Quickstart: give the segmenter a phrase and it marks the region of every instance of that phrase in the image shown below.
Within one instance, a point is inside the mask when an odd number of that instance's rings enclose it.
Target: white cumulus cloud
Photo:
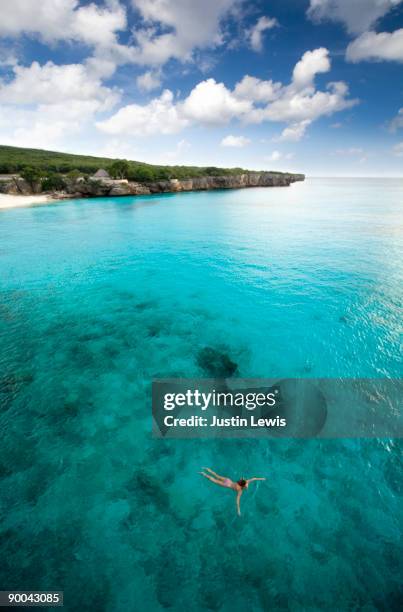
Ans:
[[[328,20],[340,22],[344,24],[349,32],[353,34],[359,34],[369,29],[381,18],[396,6],[402,2],[402,0],[310,0],[310,4],[307,12],[309,17],[316,22]]]
[[[357,62],[365,60],[374,61],[388,60],[403,62],[403,28],[392,32],[375,32],[374,28],[378,21],[394,8],[401,4],[403,0],[310,0],[310,5],[307,12],[309,17],[316,22],[327,20],[342,22],[350,33],[359,36],[349,44],[346,51],[346,60],[353,62]]]
[[[66,143],[73,141],[76,136],[80,142],[86,129],[91,132],[93,124],[93,118],[99,108],[99,102],[92,100],[71,100],[65,103],[61,102],[54,104],[40,104],[32,108],[24,106],[0,104],[0,115],[1,143],[15,146],[32,147],[48,149],[61,148],[66,151]],[[77,152],[76,146],[71,150]]]
[[[258,123],[265,121],[285,122],[289,124],[278,139],[298,141],[303,135],[310,123],[319,118],[351,107],[358,103],[358,100],[348,98],[349,92],[347,84],[341,81],[328,83],[326,91],[316,90],[314,83],[316,74],[328,72],[331,67],[327,49],[319,48],[311,51],[307,51],[297,63],[294,69],[291,83],[287,86],[269,81],[253,80],[253,77],[246,77],[234,88],[234,93],[242,97],[249,96],[249,101],[262,102],[267,92],[268,105],[257,105],[246,115],[245,120],[252,123]]]
[[[84,101],[97,103],[97,110],[106,110],[112,107],[118,100],[120,96],[119,91],[103,86],[100,79],[95,76],[82,64],[57,65],[50,61],[43,65],[35,61],[28,67],[17,65],[13,67],[14,79],[7,83],[0,81],[0,103],[25,105],[32,104],[44,104],[49,105],[61,103],[67,104],[72,101]]]
[[[249,41],[251,47],[254,51],[258,52],[262,51],[263,47],[263,36],[264,32],[278,26],[278,22],[277,19],[265,16],[261,16],[258,20],[256,24],[247,32],[247,37]]]
[[[222,44],[224,39],[221,24],[222,20],[236,4],[236,0],[171,0],[132,0],[132,4],[139,12],[143,20],[143,24],[134,33],[136,41],[136,62],[151,65],[161,65],[173,58],[183,61],[191,60],[195,49],[213,48]]]
[[[212,126],[228,123],[232,119],[241,117],[251,110],[253,104],[249,101],[239,99],[222,83],[218,83],[213,79],[208,79],[197,84],[186,98],[180,101],[174,101],[173,93],[169,90],[165,90],[161,96],[152,100],[147,105],[131,104],[123,107],[114,115],[108,119],[97,123],[98,129],[111,134],[122,134],[130,133],[134,135],[157,134],[155,133],[168,134],[175,133],[193,124]]]
[[[14,0],[6,4],[8,9],[1,11],[0,26],[0,36],[13,37],[24,35],[38,38],[44,42],[52,44],[60,41],[77,42],[92,48],[94,56],[94,65],[98,64],[105,72],[107,63],[110,77],[118,65],[128,63],[149,66],[161,66],[173,58],[183,62],[193,60],[195,51],[216,47],[224,43],[225,39],[222,26],[223,19],[228,17],[238,4],[239,0],[149,0],[131,0],[132,7],[138,12],[135,26],[130,33],[133,41],[123,45],[119,40],[120,33],[128,32],[127,7],[123,0],[109,0],[84,3],[79,0],[41,0],[37,2],[26,0]]]
[[[250,144],[251,140],[250,139],[243,136],[240,136],[228,135],[221,140],[221,145],[225,147],[229,147],[240,148]]]
[[[77,0],[41,0],[37,2],[30,2],[26,0],[14,0],[8,3],[7,10],[2,11],[0,21],[0,36],[15,38],[24,35],[40,39],[44,43],[53,45],[61,41],[73,42],[88,46],[92,49],[93,56],[87,63],[99,76],[111,77],[118,65],[135,61],[135,48],[119,43],[119,33],[127,30],[127,17],[125,7],[117,0],[106,0],[102,7],[93,2],[83,5]]]
[[[383,32],[377,33],[372,31],[364,33],[347,46],[346,57],[350,62],[358,62],[364,60],[370,60],[374,61],[385,60],[403,62],[403,28],[392,32]]]
[[[161,75],[159,71],[147,71],[136,78],[136,83],[138,87],[141,91],[148,92],[157,89],[161,84]]]
[[[257,124],[267,121],[287,124],[279,140],[299,140],[312,122],[320,118],[351,107],[359,102],[350,98],[347,84],[341,81],[328,83],[325,91],[317,90],[314,83],[315,74],[330,70],[330,63],[327,50],[322,48],[305,53],[294,69],[291,83],[287,85],[266,81],[247,75],[235,85],[233,90],[211,78],[198,83],[184,99],[175,100],[171,91],[166,90],[162,96],[153,100],[146,105],[132,104],[122,108],[113,116],[97,124],[100,129],[109,133],[122,134],[174,133],[190,125],[202,125],[207,126],[224,125],[233,120],[240,120],[243,124],[253,123]]]
[[[53,42],[61,40],[72,40],[82,42],[86,44],[106,46],[116,43],[116,32],[126,28],[126,13],[122,5],[116,0],[109,1],[106,6],[100,7],[93,3],[81,7],[78,0],[41,0],[37,2],[30,2],[26,0],[14,0],[8,3],[6,10],[2,10],[0,22],[0,35],[10,36],[17,36],[23,33],[37,36],[46,42]]]
[[[226,123],[234,117],[240,117],[252,109],[251,101],[239,99],[222,83],[218,83],[211,78],[199,83],[191,92],[182,104],[182,111],[185,117],[191,120],[205,124],[214,125]]]
[[[1,122],[1,139],[3,143],[44,148],[57,146],[74,134],[78,134],[92,123],[97,113],[109,111],[116,105],[120,98],[121,92],[117,89],[104,86],[91,65],[82,64],[57,65],[50,61],[43,65],[35,61],[29,66],[14,65],[13,69],[14,77],[11,81],[0,80],[0,115],[9,119]]]
[[[250,115],[250,121],[258,123],[266,119],[266,120],[296,124],[306,121],[311,122],[323,116],[331,115],[334,113],[351,107],[359,102],[355,99],[348,98],[348,86],[343,82],[333,82],[328,84],[327,91],[316,91],[312,88],[307,90],[300,91],[295,91],[292,84],[290,86],[283,89],[279,98],[265,107],[254,110]]]
[[[281,141],[293,141],[295,142],[301,140],[305,133],[307,128],[311,124],[311,120],[307,119],[302,121],[291,124],[283,130],[281,134],[276,140]]]
[[[133,135],[174,134],[185,128],[189,123],[187,119],[180,115],[174,101],[173,93],[169,90],[165,90],[159,98],[155,98],[149,103],[145,105],[132,104],[121,108],[113,116],[106,120],[97,123],[97,127],[102,131],[108,134],[115,135]]]
[[[311,85],[316,74],[328,72],[330,69],[331,64],[328,56],[330,52],[325,48],[321,47],[312,51],[305,52],[300,61],[298,61],[293,70],[293,82],[296,87],[300,89]]]
[[[247,75],[242,78],[242,80],[237,83],[234,90],[234,95],[238,98],[258,102],[270,102],[276,98],[283,84],[269,80],[263,80]]]

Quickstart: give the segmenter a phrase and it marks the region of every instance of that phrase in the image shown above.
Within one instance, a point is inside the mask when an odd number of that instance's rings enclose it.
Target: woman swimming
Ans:
[[[201,468],[210,473],[200,472],[200,474],[207,478],[216,484],[221,486],[227,488],[234,490],[237,494],[236,500],[237,510],[239,516],[241,515],[240,508],[240,499],[242,494],[248,487],[250,482],[261,480],[266,480],[266,478],[256,477],[248,479],[241,479],[235,482],[228,478],[219,475],[209,468]]]

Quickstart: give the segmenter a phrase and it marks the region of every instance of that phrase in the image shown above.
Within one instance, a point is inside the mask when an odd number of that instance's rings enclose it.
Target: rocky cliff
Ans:
[[[145,195],[159,193],[221,189],[234,189],[250,187],[268,187],[287,186],[294,182],[304,180],[306,175],[300,174],[279,173],[271,172],[251,172],[246,174],[190,178],[183,180],[174,179],[143,183],[127,181],[83,179],[65,179],[65,189],[60,192],[52,192],[52,196],[62,198],[138,195]],[[14,176],[0,181],[0,192],[14,194],[30,194],[36,191],[22,179]]]

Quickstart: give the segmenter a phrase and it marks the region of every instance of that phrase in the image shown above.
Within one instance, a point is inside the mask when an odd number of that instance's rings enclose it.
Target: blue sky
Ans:
[[[3,7],[0,23],[0,143],[141,160],[156,163],[214,165],[298,171],[314,176],[403,176],[403,0],[139,0],[109,0],[93,2],[74,0],[14,0]]]

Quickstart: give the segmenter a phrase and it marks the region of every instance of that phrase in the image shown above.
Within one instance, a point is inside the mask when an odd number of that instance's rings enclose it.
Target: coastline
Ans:
[[[15,208],[37,205],[45,205],[57,201],[57,199],[48,194],[38,195],[22,195],[0,194],[0,210],[10,209]]]
[[[239,189],[251,187],[288,187],[293,183],[305,180],[305,175],[299,174],[264,172],[250,172],[252,173],[229,176],[214,176],[180,180],[174,179],[141,183],[133,181],[104,179],[100,180],[66,180],[64,191],[55,190],[40,194],[32,194],[30,186],[22,179],[12,178],[7,184],[3,179],[3,189],[0,193],[0,210],[30,206],[39,206],[59,201],[80,198],[90,198],[149,195],[160,193],[177,193],[187,191],[211,191],[217,189]]]
[[[236,189],[256,187],[289,187],[293,182],[305,181],[305,174],[300,174],[265,172],[250,172],[250,173],[228,176],[218,176],[200,177],[180,180],[174,179],[146,182],[106,179],[94,180],[93,176],[87,180],[83,178],[73,179],[64,178],[64,189],[45,192],[41,194],[31,194],[32,188],[23,178],[10,177],[8,181],[3,179],[0,188],[0,209],[5,209],[35,205],[43,205],[53,202],[68,199],[149,195],[161,193],[173,193],[195,191],[208,191],[220,189]]]

